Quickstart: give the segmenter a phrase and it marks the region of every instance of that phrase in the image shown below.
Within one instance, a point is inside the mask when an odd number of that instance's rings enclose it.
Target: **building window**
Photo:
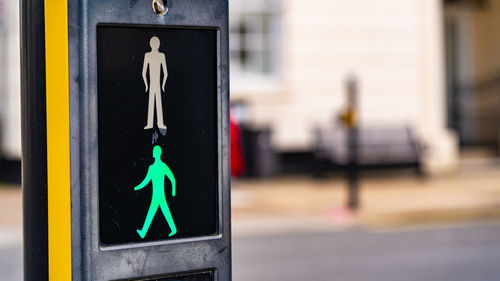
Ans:
[[[252,1],[242,0],[230,0],[230,42],[231,70],[234,76],[272,76],[276,75],[278,71],[279,60],[278,53],[280,33],[280,0],[257,0]]]

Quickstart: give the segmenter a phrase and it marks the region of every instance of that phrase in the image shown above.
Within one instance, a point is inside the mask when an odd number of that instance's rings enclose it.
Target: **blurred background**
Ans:
[[[500,0],[307,0],[230,0],[231,118],[233,265],[233,280],[298,280],[500,280],[500,31]],[[0,280],[22,280],[20,161],[19,3],[15,0],[0,0],[0,182]]]

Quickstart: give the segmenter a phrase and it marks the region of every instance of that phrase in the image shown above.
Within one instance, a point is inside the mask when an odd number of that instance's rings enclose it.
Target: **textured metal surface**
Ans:
[[[161,276],[148,278],[144,279],[142,278],[134,280],[132,281],[213,281],[214,279],[214,272],[212,271],[205,271],[203,272],[192,272],[188,273],[178,274],[167,276]]]
[[[151,0],[131,0],[83,1],[69,0],[69,26],[71,137],[72,202],[73,280],[102,280],[135,279],[146,276],[159,276],[171,273],[216,268],[215,280],[225,281],[231,279],[230,208],[229,137],[229,82],[227,12],[228,6],[227,1],[211,0],[169,0],[169,12],[162,16],[155,14],[151,7]],[[102,247],[99,243],[98,226],[98,184],[97,99],[96,25],[101,23],[116,24],[138,24],[147,26],[209,27],[218,28],[218,60],[217,91],[218,95],[219,203],[219,235],[208,237],[202,237],[108,247]]]

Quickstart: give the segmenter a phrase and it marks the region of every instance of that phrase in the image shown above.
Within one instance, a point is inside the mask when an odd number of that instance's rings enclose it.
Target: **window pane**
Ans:
[[[279,14],[277,13],[280,1],[278,0],[258,0],[252,1],[232,0],[230,11],[230,40],[231,62],[232,71],[238,74],[262,74],[267,75],[271,74],[277,70],[278,61],[277,57],[279,44],[280,23]]]
[[[251,51],[261,51],[265,50],[269,48],[269,46],[267,38],[270,34],[246,34],[245,37],[245,44],[244,49]]]

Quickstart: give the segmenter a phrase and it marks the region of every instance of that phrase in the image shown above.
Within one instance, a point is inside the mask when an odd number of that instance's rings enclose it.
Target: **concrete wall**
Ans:
[[[4,25],[2,49],[0,49],[4,56],[2,64],[2,91],[0,91],[1,99],[0,109],[2,113],[1,116],[1,130],[0,139],[1,157],[16,160],[21,159],[21,134],[20,111],[20,54],[19,19],[19,2],[15,0],[3,0],[3,23]]]
[[[4,0],[0,0],[0,125],[1,126],[3,118],[4,113],[4,109],[6,101],[5,97],[6,89],[5,79],[6,71],[6,54],[7,56],[6,47],[6,36],[5,9],[5,5]],[[0,143],[1,143],[1,138],[2,130],[0,126]]]

